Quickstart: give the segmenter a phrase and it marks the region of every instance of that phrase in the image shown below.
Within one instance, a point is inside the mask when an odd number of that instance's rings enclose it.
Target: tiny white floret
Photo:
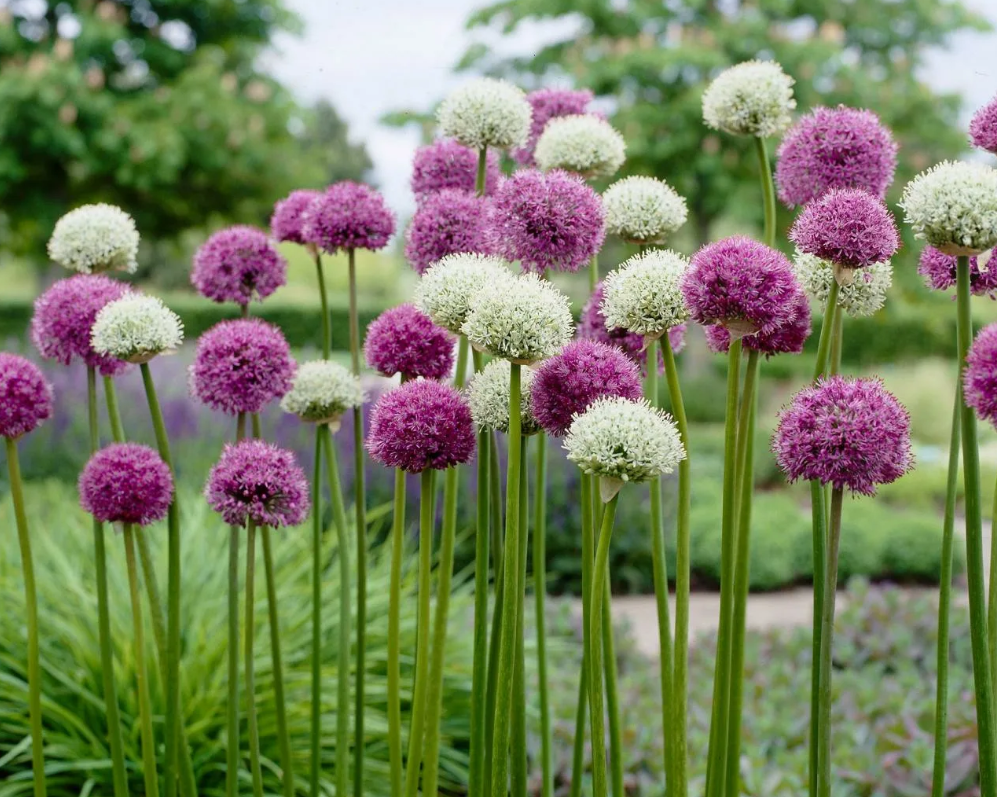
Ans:
[[[625,161],[626,145],[622,135],[601,117],[589,114],[557,117],[548,122],[538,140],[534,154],[537,165],[543,170],[560,169],[579,174],[586,179],[611,176],[616,173]]]
[[[183,344],[183,325],[179,317],[157,297],[134,293],[125,296],[108,304],[98,312],[91,331],[91,340],[93,348],[97,353],[133,363],[145,363],[157,355],[173,352]]]
[[[55,225],[47,247],[49,256],[56,262],[68,269],[86,274],[117,270],[134,273],[137,267],[139,236],[135,223],[131,216],[117,206],[101,203],[81,206],[62,216]]]
[[[456,89],[444,99],[438,110],[437,117],[443,136],[452,137],[465,146],[478,150],[488,147],[503,149],[523,146],[528,138],[532,117],[532,109],[523,91],[507,81],[490,78],[478,78]]]
[[[778,63],[767,61],[748,61],[729,68],[720,73],[707,88],[703,95],[702,105],[704,121],[709,127],[736,135],[767,137],[778,135],[788,128],[792,120],[791,114],[796,105],[792,87],[795,80],[786,74]]]
[[[359,379],[346,367],[328,360],[318,360],[303,364],[298,368],[290,390],[281,401],[283,411],[296,415],[304,421],[316,423],[334,423],[348,410],[363,404],[365,396]]]

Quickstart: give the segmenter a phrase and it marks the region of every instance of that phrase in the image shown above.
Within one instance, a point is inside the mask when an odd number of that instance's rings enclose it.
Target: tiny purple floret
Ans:
[[[0,437],[15,439],[32,431],[52,416],[53,391],[38,366],[21,356],[0,352]]]
[[[926,285],[932,289],[942,291],[952,288],[956,285],[957,256],[948,255],[929,245],[922,250],[919,261],[918,272],[925,280]],[[997,298],[997,261],[991,260],[981,272],[978,256],[970,256],[969,261],[971,294],[979,296],[988,296],[992,299]]]
[[[192,284],[204,296],[218,303],[230,301],[245,307],[255,298],[261,301],[286,283],[287,263],[263,230],[243,225],[236,225],[214,233],[195,253],[191,278]]]
[[[979,332],[968,353],[966,360],[966,366],[963,376],[963,390],[966,404],[975,410],[980,419],[997,425],[997,324],[990,324]]]
[[[812,331],[810,307],[808,297],[800,287],[793,301],[793,310],[789,319],[782,325],[767,332],[748,335],[742,338],[742,343],[745,349],[759,352],[768,358],[777,354],[798,354],[802,352],[806,341]],[[730,332],[720,324],[706,327],[705,332],[708,344],[713,351],[726,353],[729,349],[730,341]]]
[[[313,201],[321,195],[321,191],[308,189],[294,190],[285,198],[276,203],[270,222],[271,234],[276,241],[303,244],[307,243],[302,236],[302,228],[304,213]]]
[[[997,96],[988,103],[979,109],[973,116],[969,126],[970,140],[975,147],[997,154]]]
[[[367,365],[388,377],[400,374],[405,378],[421,377],[437,380],[447,378],[452,371],[454,360],[454,337],[446,330],[435,325],[427,315],[410,303],[386,310],[368,326],[364,347]]]
[[[134,443],[114,443],[96,452],[87,463],[79,478],[80,501],[83,508],[100,522],[148,525],[165,517],[173,500],[174,486],[170,469],[157,452],[147,446]]]
[[[883,201],[860,189],[832,189],[806,206],[797,218],[788,236],[804,252],[846,268],[860,268],[887,261],[896,253],[900,244],[899,234],[893,217]]]
[[[520,166],[535,167],[534,154],[536,145],[548,122],[555,117],[586,114],[589,104],[593,99],[593,93],[588,90],[577,90],[550,88],[545,88],[528,93],[527,99],[532,109],[532,117],[530,133],[525,147],[513,151],[513,157]]]
[[[332,185],[309,205],[305,213],[302,228],[302,237],[308,243],[312,243],[328,254],[334,254],[339,251],[360,249],[379,250],[386,246],[395,229],[395,218],[387,206],[382,195],[368,185],[346,180]]]
[[[412,191],[420,202],[437,192],[449,189],[475,194],[479,153],[453,140],[442,140],[418,148],[414,157],[411,184]],[[496,188],[501,175],[498,152],[489,149],[486,159],[485,195],[491,195]]]
[[[406,234],[405,257],[416,272],[421,275],[433,264],[449,254],[464,253],[489,254],[491,249],[488,241],[487,224],[488,199],[454,189],[445,189],[428,196],[418,206]]]

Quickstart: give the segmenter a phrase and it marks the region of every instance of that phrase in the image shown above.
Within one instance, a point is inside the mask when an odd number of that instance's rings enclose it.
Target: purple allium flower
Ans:
[[[419,205],[406,234],[405,257],[420,276],[434,263],[451,254],[464,253],[489,254],[491,248],[488,241],[487,218],[488,199],[455,189],[445,189],[428,196]]]
[[[578,325],[578,337],[603,343],[618,349],[640,366],[643,372],[647,373],[647,358],[643,336],[620,328],[608,329],[601,307],[604,295],[604,284],[600,282],[584,307]],[[678,354],[685,347],[685,336],[687,327],[685,323],[669,328],[668,337],[674,353]],[[664,363],[663,354],[659,349],[658,356],[658,373],[664,373]]]
[[[234,445],[226,445],[220,458],[211,470],[204,494],[210,506],[220,513],[228,525],[245,526],[250,519],[256,524],[274,527],[299,525],[306,518],[310,508],[308,483],[292,452],[256,439],[246,439]]]
[[[742,338],[742,342],[745,349],[757,351],[769,357],[778,354],[798,354],[802,352],[804,345],[812,330],[809,300],[805,292],[799,287],[793,300],[793,310],[788,320],[782,325],[767,332],[748,335]],[[730,343],[730,332],[720,324],[706,327],[705,331],[708,344],[714,352],[728,352]]]
[[[364,352],[367,364],[385,376],[399,374],[407,378],[423,377],[429,379],[444,379],[450,375],[454,361],[454,337],[446,330],[435,325],[429,316],[411,304],[403,304],[385,311],[368,326],[364,347]]]
[[[736,336],[761,332],[765,333],[784,325],[795,311],[794,302],[799,289],[790,261],[780,252],[746,237],[735,236],[704,246],[691,258],[691,266],[683,278],[682,288],[692,319],[705,326],[721,323]]]
[[[584,412],[595,400],[605,397],[621,397],[636,401],[643,396],[640,370],[633,360],[615,347],[594,340],[578,340],[569,344],[557,355],[543,362],[535,373],[531,388],[533,416],[548,434],[559,437],[567,433],[574,415]]]
[[[790,207],[805,205],[834,188],[857,188],[883,199],[893,180],[897,161],[897,145],[891,133],[871,111],[840,106],[836,108],[819,107],[803,117],[788,131],[779,148],[775,179],[780,200]]]
[[[98,313],[105,305],[120,298],[131,289],[127,285],[103,275],[81,274],[56,282],[35,301],[31,327],[31,339],[43,357],[68,365],[78,357],[89,367],[93,367],[103,376],[115,376],[127,368],[127,363],[112,357],[96,354],[91,343],[91,330]]]
[[[100,522],[148,525],[165,517],[173,499],[174,485],[170,469],[157,452],[147,446],[134,443],[114,443],[96,452],[87,463],[79,478],[78,488],[82,507]]]
[[[579,177],[559,170],[543,173],[536,170],[524,170],[514,174],[500,185],[493,200],[490,215],[490,232],[495,252],[509,260],[521,260],[523,270],[542,273],[548,269],[573,273],[588,264],[601,247],[605,237],[604,211],[598,194]]]
[[[34,430],[44,421],[51,417],[53,397],[51,385],[46,381],[40,369],[33,363],[21,356],[0,352],[0,437],[15,439]]]
[[[772,449],[780,466],[790,481],[811,480],[868,495],[874,494],[877,485],[893,482],[905,474],[912,466],[909,415],[897,399],[876,379],[850,379],[834,376],[801,390],[780,414],[778,428],[773,438]]]
[[[966,366],[963,376],[963,390],[966,404],[975,410],[980,419],[997,425],[997,324],[990,324],[982,329],[977,335],[967,355]]]
[[[282,242],[286,241],[301,244],[307,244],[302,237],[302,228],[304,213],[313,201],[321,195],[321,191],[309,189],[292,191],[287,197],[277,202],[270,220],[271,233],[274,239]]]
[[[575,90],[547,88],[533,91],[526,96],[532,108],[532,119],[529,137],[526,145],[514,151],[512,156],[520,166],[535,167],[534,154],[536,144],[551,118],[585,114],[589,104],[594,99],[590,90]]]
[[[990,102],[979,109],[974,115],[969,125],[970,140],[975,147],[997,154],[997,96]]]
[[[441,140],[419,148],[414,156],[411,183],[412,191],[421,202],[438,191],[452,189],[474,194],[476,185],[478,160],[478,153],[453,140]],[[499,158],[496,150],[489,148],[486,158],[485,195],[494,193],[500,177]]]
[[[373,458],[387,467],[400,468],[409,472],[420,472],[428,468],[442,470],[454,465],[465,463],[471,458],[475,447],[475,432],[470,409],[464,397],[454,387],[431,380],[417,380],[408,382],[382,395],[373,408],[367,443],[367,448]]]
[[[236,225],[213,233],[194,255],[191,283],[204,296],[218,303],[230,301],[245,307],[254,298],[262,300],[286,283],[287,264],[264,231],[245,225]]]
[[[887,261],[895,254],[901,242],[893,217],[883,201],[860,189],[832,189],[806,206],[797,218],[788,236],[804,252],[832,262],[843,268],[860,268]]]
[[[309,205],[305,213],[302,228],[302,237],[306,242],[314,244],[327,253],[333,254],[340,250],[362,249],[379,250],[386,246],[395,229],[395,219],[381,195],[368,185],[347,180],[333,184]]]
[[[194,359],[189,371],[189,383],[191,394],[206,405],[229,414],[260,412],[270,402],[280,399],[290,389],[295,367],[288,344],[279,328],[260,319],[252,318],[221,321],[199,338]]]
[[[945,291],[956,285],[957,256],[948,255],[928,245],[921,252],[918,269],[918,273],[923,276],[928,287],[935,290]],[[979,296],[987,296],[997,299],[997,263],[987,263],[981,271],[979,263],[980,256],[970,256],[969,261],[971,294]]]

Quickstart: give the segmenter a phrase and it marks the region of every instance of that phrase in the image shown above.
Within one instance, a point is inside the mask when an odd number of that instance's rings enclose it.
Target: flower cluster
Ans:
[[[892,281],[893,269],[889,262],[873,264],[863,269],[855,270],[852,281],[839,287],[837,306],[851,317],[864,317],[873,315],[883,307]],[[821,309],[826,308],[832,284],[835,280],[835,265],[829,261],[798,251],[793,264],[794,272],[804,291]]]
[[[900,244],[899,234],[891,214],[883,201],[860,189],[832,189],[807,205],[794,223],[789,237],[803,252],[831,262],[845,269],[856,269],[887,261],[895,254]]]
[[[290,389],[281,401],[281,407],[284,411],[296,415],[303,421],[314,423],[335,423],[348,410],[362,405],[365,397],[359,378],[342,365],[331,361],[321,360],[302,364],[298,368]]]
[[[531,126],[527,143],[512,153],[518,165],[530,167],[535,166],[534,153],[537,142],[551,119],[566,116],[583,114],[587,112],[588,106],[593,99],[593,93],[587,90],[578,90],[546,88],[534,91],[526,96],[532,110]]]
[[[473,420],[479,428],[505,433],[509,432],[510,418],[511,366],[508,361],[499,359],[492,361],[480,372],[473,377],[468,386],[467,397]],[[523,368],[521,372],[520,400],[521,404],[521,434],[528,435],[537,433],[542,428],[533,414],[531,386],[535,378],[534,370]]]
[[[386,205],[382,196],[369,186],[348,180],[331,185],[312,202],[304,212],[301,230],[302,239],[329,254],[334,254],[340,250],[366,249],[379,250],[386,246],[395,229],[395,217]]]
[[[287,263],[263,230],[243,225],[236,225],[214,233],[195,253],[190,281],[202,295],[218,303],[230,301],[243,306],[248,305],[254,298],[262,300],[286,283]],[[300,218],[294,221],[298,229],[296,236],[300,239]]]
[[[970,139],[973,145],[997,155],[997,98],[995,98],[975,112],[970,124],[969,129]]]
[[[682,279],[689,267],[689,260],[670,250],[653,249],[634,256],[608,275],[604,282],[604,296],[601,308],[607,328],[619,327],[644,336],[658,337],[666,331],[686,321],[689,315],[681,289]]]
[[[626,144],[621,134],[600,116],[585,114],[559,117],[551,120],[546,126],[535,147],[534,158],[538,167],[545,170],[560,169],[578,174],[587,179],[610,176],[616,173],[625,161]]]
[[[419,205],[406,234],[405,257],[416,272],[422,274],[434,263],[449,255],[459,253],[488,253],[490,249],[487,224],[488,199],[458,189],[443,189],[426,197]]]
[[[434,323],[456,334],[460,334],[474,298],[481,291],[500,292],[504,284],[516,278],[510,270],[510,264],[498,257],[469,253],[448,256],[430,267],[423,275],[416,289],[415,301],[418,307],[430,317]]]
[[[643,245],[663,244],[669,236],[685,223],[688,213],[686,201],[665,182],[652,177],[632,176],[617,181],[607,188],[602,197],[605,214],[606,232],[620,237],[627,242]]]
[[[286,198],[276,203],[270,222],[271,233],[276,241],[291,242],[303,245],[307,243],[302,234],[302,230],[305,212],[313,201],[320,196],[321,191],[305,189],[292,191]]]
[[[475,193],[479,153],[453,140],[441,140],[419,148],[414,156],[411,183],[412,191],[420,201],[437,192],[449,189]],[[493,194],[501,176],[498,152],[489,149],[486,158],[485,195]]]
[[[248,522],[263,526],[277,527],[298,525],[304,521],[310,509],[308,483],[303,472],[292,453],[260,440],[248,439],[233,445],[226,445],[219,460],[211,470],[205,490],[205,496],[210,506],[221,514],[227,524],[235,526],[246,526]]]
[[[997,245],[997,170],[983,164],[945,161],[920,174],[905,187],[900,205],[904,209],[907,223],[913,228],[916,236],[948,255],[970,255],[979,254]]]
[[[454,339],[447,330],[435,325],[430,317],[412,304],[404,304],[384,312],[368,326],[364,349],[367,365],[386,376],[401,374],[403,378],[423,377],[429,379],[443,379],[450,375],[454,361]]]
[[[804,345],[812,330],[810,308],[807,294],[800,287],[795,294],[791,304],[791,312],[789,318],[780,326],[767,331],[744,336],[742,342],[745,349],[756,351],[769,357],[779,354],[798,354],[802,352]],[[704,328],[708,344],[714,352],[728,352],[731,338],[729,330],[720,325],[715,325]]]
[[[107,304],[97,314],[91,332],[91,344],[97,354],[134,363],[145,363],[160,354],[173,352],[179,348],[183,341],[183,326],[180,318],[158,298],[137,293],[128,293],[120,298]]]
[[[137,268],[137,257],[139,242],[139,235],[132,217],[116,206],[105,204],[94,204],[79,207],[61,217],[56,224],[47,246],[48,254],[53,260],[69,270],[87,274],[111,270],[118,270],[133,274]]]
[[[455,139],[462,145],[478,150],[488,147],[503,149],[519,147],[525,144],[529,133],[532,113],[531,108],[522,90],[506,81],[489,78],[478,78],[453,91],[441,104],[437,116],[441,131],[446,136]]]
[[[146,446],[134,443],[115,443],[95,453],[88,462],[80,475],[78,487],[82,507],[100,522],[148,525],[165,517],[173,500],[174,486],[170,469],[157,452]]]
[[[922,250],[919,261],[918,273],[923,276],[928,287],[942,291],[949,289],[956,285],[957,271],[957,256],[945,254],[929,245]],[[970,290],[973,295],[997,298],[997,262],[992,268],[986,254],[969,258],[970,278]],[[986,258],[987,262],[981,266],[981,262]]]
[[[37,366],[23,357],[0,351],[0,437],[16,439],[32,431],[52,416],[53,390]]]
[[[704,120],[709,127],[736,135],[767,137],[781,134],[790,124],[792,111],[796,106],[792,89],[794,80],[784,73],[780,65],[772,62],[748,61],[726,69],[707,87],[702,100]]]

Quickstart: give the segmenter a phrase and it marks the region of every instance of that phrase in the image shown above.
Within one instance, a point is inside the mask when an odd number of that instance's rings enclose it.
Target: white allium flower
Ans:
[[[686,201],[664,181],[644,176],[632,176],[617,181],[607,188],[603,195],[607,233],[616,235],[628,242],[645,245],[664,243],[667,238],[686,222],[688,214]]]
[[[549,282],[531,273],[514,278],[511,282],[501,284],[501,290],[482,290],[474,297],[469,313],[461,331],[476,348],[521,364],[530,364],[553,356],[571,339],[574,325],[568,298]]]
[[[420,279],[415,292],[415,304],[439,326],[459,335],[469,312],[471,302],[478,292],[485,290],[494,291],[507,280],[515,280],[516,276],[510,269],[510,264],[498,257],[473,253],[459,253],[446,256],[429,268]]]
[[[507,81],[490,78],[479,78],[464,85],[449,94],[440,105],[437,116],[442,133],[475,150],[490,147],[505,149],[523,146],[528,138],[532,116],[532,109],[523,91]]]
[[[546,125],[538,140],[534,154],[537,165],[543,170],[560,169],[576,173],[586,178],[607,177],[616,173],[625,161],[626,144],[621,134],[603,118],[589,114],[554,117]]]
[[[945,161],[918,175],[905,187],[900,205],[905,211],[906,221],[913,229],[917,238],[924,240],[947,255],[970,255],[979,254],[997,245],[997,170],[985,164]]]
[[[56,224],[47,246],[49,256],[65,268],[87,274],[111,270],[119,270],[131,273],[136,272],[139,235],[133,218],[118,207],[106,204],[93,204],[79,207],[62,216]]]
[[[785,131],[791,123],[791,112],[796,106],[792,88],[794,79],[785,74],[778,62],[748,61],[726,69],[707,87],[702,100],[704,121],[709,127],[737,135],[764,137],[777,135]]]
[[[681,288],[682,279],[690,264],[684,256],[669,250],[651,249],[630,258],[616,270],[608,274],[604,282],[603,300],[601,306],[607,329],[622,328],[634,333],[657,338],[669,329],[686,321],[689,314]]]
[[[837,306],[852,317],[872,316],[883,307],[888,291],[892,284],[893,270],[891,263],[887,261],[853,271],[853,281],[840,287]],[[826,308],[832,284],[835,280],[834,263],[797,250],[793,265],[797,278],[808,297],[815,302],[822,311]]]
[[[319,423],[336,421],[348,410],[363,404],[365,396],[360,381],[350,370],[339,364],[328,360],[318,360],[303,364],[298,368],[290,390],[281,401],[283,411],[296,415],[304,421]]]
[[[600,477],[603,499],[607,500],[626,482],[642,482],[672,471],[686,456],[678,430],[668,413],[652,408],[646,401],[634,402],[621,397],[597,399],[584,413],[575,416],[564,442],[568,459],[578,465],[584,473]]]
[[[497,359],[491,361],[484,369],[473,377],[468,386],[467,396],[473,419],[479,428],[505,433],[509,431],[510,409],[510,385],[511,363],[507,360]],[[531,386],[534,376],[533,369],[521,368],[521,427],[523,435],[530,435],[540,431],[540,427],[532,414],[532,395]]]
[[[97,315],[91,330],[91,340],[93,348],[97,353],[134,363],[147,362],[159,354],[175,351],[183,342],[183,326],[180,318],[157,297],[134,293],[125,296],[104,306]]]

